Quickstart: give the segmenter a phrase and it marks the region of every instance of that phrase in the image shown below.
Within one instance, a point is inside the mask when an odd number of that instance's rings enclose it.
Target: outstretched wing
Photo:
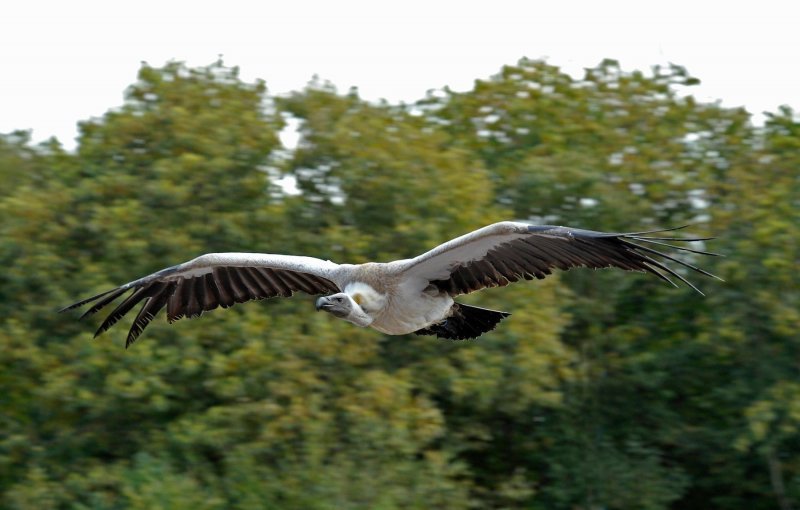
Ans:
[[[185,317],[193,318],[218,307],[228,308],[235,303],[278,296],[289,297],[296,291],[317,294],[339,292],[339,275],[341,266],[331,262],[310,257],[244,253],[214,253],[204,255],[182,264],[167,268],[147,276],[65,307],[61,312],[94,302],[81,318],[94,314],[126,292],[132,291],[106,318],[96,332],[95,336],[107,330],[139,303],[143,303],[128,333],[126,347],[132,344],[159,311],[166,306],[168,319],[170,323]]]
[[[472,292],[487,287],[503,286],[521,279],[545,278],[555,268],[566,270],[575,267],[602,268],[611,267],[652,273],[676,287],[669,276],[675,277],[693,289],[702,294],[692,283],[654,257],[668,260],[708,276],[719,278],[685,261],[639,243],[659,245],[682,251],[715,256],[716,254],[669,244],[664,241],[681,242],[707,240],[711,238],[682,238],[649,236],[681,228],[634,233],[605,233],[558,226],[539,226],[518,222],[502,222],[493,224],[447,242],[415,258],[396,262],[398,270],[409,276],[421,277],[453,296]]]

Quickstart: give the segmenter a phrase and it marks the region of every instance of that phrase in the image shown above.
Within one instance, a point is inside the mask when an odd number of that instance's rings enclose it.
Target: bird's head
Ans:
[[[359,326],[366,327],[372,323],[373,319],[370,315],[365,312],[357,301],[347,293],[341,293],[320,297],[316,302],[316,310],[328,312],[334,316],[348,321]]]

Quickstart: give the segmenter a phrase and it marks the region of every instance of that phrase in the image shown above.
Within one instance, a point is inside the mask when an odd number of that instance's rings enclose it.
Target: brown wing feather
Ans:
[[[181,274],[179,265],[65,307],[61,312],[95,302],[82,317],[92,315],[125,293],[130,292],[126,298],[107,316],[98,329],[95,336],[107,330],[138,304],[143,303],[128,333],[126,347],[133,343],[157,314],[166,306],[168,322],[173,322],[185,317],[193,318],[221,306],[226,308],[238,303],[280,296],[287,297],[298,291],[313,294],[340,292],[338,285],[331,280],[316,274],[282,268],[235,266],[217,266],[202,274]]]
[[[703,294],[684,277],[653,257],[659,257],[679,264],[693,271],[719,279],[714,275],[689,263],[649,247],[638,244],[638,242],[667,246],[676,250],[715,256],[716,254],[660,242],[665,240],[681,242],[709,239],[649,237],[644,233],[605,233],[564,227],[517,224],[520,230],[498,240],[496,244],[478,258],[459,262],[451,266],[447,277],[430,280],[432,284],[454,296],[490,287],[504,286],[522,279],[544,278],[555,269],[567,270],[575,267],[600,268],[617,268],[634,271],[649,272],[674,285],[669,276],[676,278],[696,291]],[[422,262],[432,267],[435,257],[446,257],[447,251],[441,248],[437,254],[421,257]],[[463,249],[456,244],[448,250]]]

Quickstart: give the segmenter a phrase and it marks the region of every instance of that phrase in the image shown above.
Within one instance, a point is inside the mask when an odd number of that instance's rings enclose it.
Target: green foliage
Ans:
[[[763,128],[752,127],[746,112],[698,102],[685,92],[698,81],[678,66],[631,73],[606,60],[578,80],[541,61],[522,60],[463,93],[441,90],[412,105],[373,104],[319,82],[282,99],[269,96],[263,82],[245,83],[221,61],[199,69],[172,62],[160,68],[143,66],[122,107],[82,124],[77,152],[66,153],[55,140],[34,147],[24,131],[0,136],[0,264],[0,478],[0,507],[15,509],[233,508],[238,509],[562,508],[581,509],[791,508],[800,502],[800,418],[797,361],[800,357],[800,284],[796,270],[800,254],[800,119],[788,106],[770,115]],[[74,299],[213,250],[303,253],[347,263],[408,257],[492,221],[517,218],[603,230],[635,230],[693,222],[692,233],[719,235],[708,248],[728,256],[703,264],[727,282],[700,281],[706,299],[647,277],[611,272],[576,271],[463,298],[467,302],[514,312],[498,329],[476,341],[448,342],[425,337],[385,337],[312,312],[310,298],[254,303],[173,325],[154,324],[131,350],[124,351],[124,326],[92,341],[88,325],[53,311]],[[289,116],[300,122],[301,142],[293,151],[280,146],[278,133]],[[281,174],[295,178],[301,194],[289,196],[271,180]]]

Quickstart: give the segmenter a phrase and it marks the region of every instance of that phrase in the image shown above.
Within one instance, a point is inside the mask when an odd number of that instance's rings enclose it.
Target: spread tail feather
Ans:
[[[460,340],[477,338],[484,333],[493,330],[500,321],[511,314],[510,313],[466,305],[459,303],[454,303],[449,317],[442,321],[415,332],[419,335],[434,335],[441,338]]]

